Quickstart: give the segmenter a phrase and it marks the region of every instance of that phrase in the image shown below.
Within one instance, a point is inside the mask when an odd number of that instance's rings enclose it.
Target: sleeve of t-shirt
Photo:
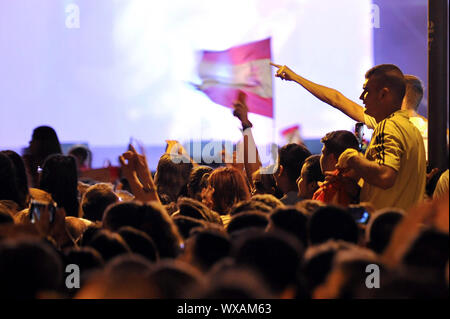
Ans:
[[[377,123],[374,117],[371,117],[371,116],[364,113],[364,123],[368,128],[373,129],[376,127]]]
[[[401,160],[404,150],[403,145],[398,137],[399,133],[396,126],[390,121],[385,121],[378,124],[380,125],[378,133],[376,137],[375,137],[380,145],[377,149],[378,153],[376,157],[375,156],[377,162],[382,165],[388,166],[392,168],[397,171],[400,169],[400,164]]]

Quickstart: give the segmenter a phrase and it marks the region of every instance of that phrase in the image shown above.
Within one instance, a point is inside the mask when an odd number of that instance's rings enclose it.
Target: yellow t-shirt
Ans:
[[[364,181],[359,200],[371,202],[376,209],[388,207],[398,207],[406,210],[423,199],[425,194],[426,174],[426,164],[424,143],[421,135],[419,131],[409,120],[408,111],[398,110],[376,125],[370,144],[366,152],[365,157],[370,160],[390,167],[397,171],[397,177],[393,186],[386,190],[369,184]]]

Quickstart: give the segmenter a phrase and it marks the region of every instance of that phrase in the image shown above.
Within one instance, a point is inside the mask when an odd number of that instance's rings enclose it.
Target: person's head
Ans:
[[[67,216],[73,216],[77,217],[79,213],[78,190],[78,178],[75,160],[74,157],[55,154],[48,157],[44,162],[40,179],[40,186],[39,188],[51,194],[52,197],[59,206],[64,208]]]
[[[417,111],[419,107],[423,97],[424,91],[423,85],[420,79],[414,75],[410,75],[406,74],[404,76],[406,83],[406,92],[402,104],[402,110],[410,110]]]
[[[12,161],[15,171],[16,175],[16,179],[17,189],[18,190],[20,203],[18,203],[20,208],[24,208],[27,206],[27,202],[29,197],[28,180],[25,167],[24,162],[21,156],[12,150],[0,151]]]
[[[163,202],[163,204],[167,204],[170,202],[175,202],[180,195],[187,195],[187,186],[193,165],[186,156],[175,154],[163,154],[160,158],[155,176],[155,182],[159,194],[166,195],[168,202]]]
[[[210,173],[214,170],[210,167],[206,166],[198,166],[193,169],[192,169],[187,186],[188,196],[196,200],[201,201],[201,193],[204,186],[203,184],[202,186],[202,178],[205,174]]]
[[[303,249],[297,240],[284,233],[271,232],[273,233],[266,233],[252,234],[237,244],[232,254],[235,258],[236,264],[246,267],[251,267],[261,274],[273,293],[279,296],[287,291],[292,289],[296,281],[303,254]]]
[[[370,289],[367,285],[369,274],[377,271],[379,275],[379,280],[380,286],[384,286],[384,281],[387,276],[386,269],[376,254],[371,250],[357,246],[354,246],[349,249],[340,250],[336,252],[333,262],[333,267],[330,273],[324,282],[316,288],[313,294],[313,298],[320,299],[353,299],[357,298],[361,291],[367,291]]]
[[[178,255],[182,241],[182,238],[175,224],[162,205],[152,202],[143,204],[139,202],[126,202],[124,203],[117,203],[108,207],[103,216],[103,227],[112,231],[116,231],[123,226],[130,226],[143,231],[149,235],[157,246],[159,254],[161,258],[174,258]]]
[[[250,190],[243,174],[235,168],[229,167],[223,167],[215,170],[211,173],[208,180],[209,184],[204,201],[209,207],[220,214],[227,214],[233,205],[244,200],[250,199]]]
[[[219,215],[215,212],[211,210],[204,204],[194,199],[185,197],[180,197],[177,202],[178,211],[171,215],[172,217],[179,216],[185,216],[190,217],[207,222],[215,223],[221,225],[222,221]]]
[[[103,267],[104,263],[103,257],[101,255],[97,250],[91,247],[81,247],[77,248],[73,248],[65,252],[64,256],[64,260],[66,264],[75,264],[79,266],[82,273],[83,272],[90,271],[101,268]]]
[[[150,261],[155,262],[159,260],[159,256],[157,248],[153,240],[145,232],[141,231],[129,226],[125,226],[119,229],[118,233],[125,241],[133,253],[138,254],[144,257]]]
[[[204,230],[198,232],[186,242],[185,252],[186,260],[191,264],[195,266],[203,272],[205,273],[210,270],[212,266],[220,260],[228,256],[231,249],[231,243],[229,238],[226,233],[215,230]]]
[[[94,235],[89,244],[89,246],[97,250],[102,256],[105,262],[109,261],[109,260],[118,255],[130,253],[131,251],[130,249],[124,240],[119,234],[115,233],[105,230],[100,230]]]
[[[15,222],[11,210],[0,202],[0,225],[10,224],[14,224]]]
[[[194,289],[193,287],[199,286],[204,284],[204,278],[200,271],[194,267],[180,260],[165,260],[157,263],[154,267],[149,276],[149,281],[158,292],[158,298],[166,299],[183,298],[188,298],[187,293],[190,289]]]
[[[76,160],[78,170],[83,169],[89,169],[91,168],[91,164],[92,158],[91,151],[86,146],[82,145],[76,145],[72,147],[71,147],[67,154],[73,156]]]
[[[88,188],[82,197],[81,203],[82,213],[82,217],[92,221],[101,221],[105,210],[109,205],[114,203],[119,200],[118,196],[114,193],[112,185],[107,183],[100,183],[92,185]]]
[[[384,119],[392,113],[400,109],[402,104],[406,89],[406,86],[404,76],[402,72],[397,66],[390,64],[382,64],[374,67],[367,71],[365,75],[366,80],[363,86],[363,91],[360,97],[366,108],[365,113],[375,118],[379,122]]]
[[[32,138],[29,145],[29,150],[31,155],[38,161],[37,165],[42,165],[43,161],[51,154],[61,154],[62,152],[61,146],[57,135],[54,129],[48,126],[40,126],[33,130]]]
[[[28,239],[21,239],[19,240],[7,240],[0,242],[0,297],[3,299],[35,299],[41,291],[58,291],[61,287],[63,276],[63,268],[61,259],[52,247],[44,242]]]
[[[232,217],[230,222],[227,228],[227,232],[230,234],[243,231],[243,230],[259,228],[259,229],[263,230],[267,227],[268,221],[268,214],[255,211],[248,211],[246,212],[238,213]]]
[[[230,215],[233,216],[238,214],[244,212],[254,211],[268,214],[272,211],[272,207],[266,204],[261,201],[253,200],[253,197],[252,199],[244,201],[242,201],[233,206],[230,212]]]
[[[320,140],[323,145],[322,152],[320,159],[320,166],[323,173],[327,171],[334,171],[338,160],[340,155],[348,148],[359,150],[359,145],[355,135],[351,131],[340,130],[334,131],[328,133]]]
[[[17,183],[16,171],[13,163],[7,155],[0,153],[0,200],[9,200],[14,202],[18,205],[22,204],[21,203]]]
[[[321,155],[310,155],[305,161],[301,170],[301,174],[297,180],[298,192],[298,197],[304,199],[312,199],[315,192],[319,187],[318,182],[322,182],[324,180],[324,176],[321,169],[320,162]]]
[[[266,229],[267,231],[280,230],[287,232],[294,236],[302,243],[304,247],[307,247],[307,218],[304,213],[294,208],[279,208],[269,215],[269,223]]]
[[[372,217],[369,222],[366,229],[366,238],[367,246],[373,250],[377,253],[381,254],[389,243],[392,235],[395,228],[400,222],[404,216],[404,212],[402,210],[394,208],[388,208],[376,212]]]
[[[340,251],[355,248],[355,245],[344,241],[337,241],[331,240],[321,244],[315,245],[308,248],[305,253],[304,258],[303,266],[302,266],[309,292],[312,292],[318,286],[324,282],[331,271],[333,267],[334,256]]]
[[[328,205],[329,206],[320,207],[313,213],[309,220],[308,226],[309,238],[309,242],[313,245],[319,244],[332,239],[337,240],[341,240],[356,244],[358,241],[358,228],[355,221],[349,212],[339,207]]]
[[[284,146],[279,150],[278,157],[278,166],[276,171],[274,175],[277,185],[284,194],[288,193],[290,191],[296,191],[297,187],[296,180],[300,175],[303,164],[307,157],[311,155],[310,151],[304,146],[295,143],[291,143]]]
[[[273,173],[274,165],[267,167],[262,167],[256,170],[252,175],[252,181],[254,186],[252,191],[252,195],[265,194],[270,194],[277,197],[277,198],[281,198],[283,195],[277,186]]]
[[[176,216],[172,216],[172,218],[178,230],[182,236],[185,240],[189,238],[191,235],[191,231],[194,229],[203,229],[207,227],[205,222],[203,220],[186,216],[182,215],[174,215]]]
[[[281,208],[285,206],[278,198],[273,195],[269,194],[255,194],[257,195],[253,195],[251,199],[254,201],[260,202],[272,208],[272,209]]]

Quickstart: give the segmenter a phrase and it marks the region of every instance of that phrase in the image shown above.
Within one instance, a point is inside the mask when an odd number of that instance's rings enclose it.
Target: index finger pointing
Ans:
[[[274,62],[270,62],[270,66],[271,65],[275,67],[280,68],[283,66],[273,63]]]

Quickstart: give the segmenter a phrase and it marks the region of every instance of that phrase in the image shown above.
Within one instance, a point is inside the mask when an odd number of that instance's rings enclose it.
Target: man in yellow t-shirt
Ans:
[[[408,209],[424,198],[426,178],[426,164],[424,144],[420,132],[409,120],[408,111],[401,111],[402,102],[406,89],[406,85],[403,73],[397,66],[390,64],[378,65],[368,71],[360,98],[365,104],[365,109],[336,90],[312,82],[298,75],[287,67],[271,64],[278,68],[276,76],[286,80],[294,81],[298,83],[315,96],[326,103],[340,110],[352,118],[360,122],[364,122],[365,114],[374,119],[375,130],[370,144],[364,157],[354,150],[348,150],[341,154],[337,166],[342,171],[353,169],[363,180],[360,201],[370,201],[376,209],[393,206]]]

